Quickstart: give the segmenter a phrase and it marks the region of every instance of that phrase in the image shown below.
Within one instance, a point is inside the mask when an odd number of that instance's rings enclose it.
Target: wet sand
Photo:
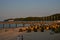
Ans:
[[[24,40],[60,40],[60,32],[59,34],[55,34],[54,32],[54,34],[50,34],[50,31],[46,31],[44,32],[37,32],[25,33],[24,36]]]

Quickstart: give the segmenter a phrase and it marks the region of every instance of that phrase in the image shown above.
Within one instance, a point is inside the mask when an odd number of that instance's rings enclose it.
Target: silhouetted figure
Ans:
[[[21,35],[21,40],[23,40],[23,35]]]
[[[36,28],[39,29],[39,27]]]
[[[41,26],[41,32],[44,32],[44,26]]]
[[[49,30],[51,30],[51,27],[49,25]]]
[[[31,32],[30,26],[27,31],[27,32]]]
[[[37,32],[37,30],[34,26],[34,30],[33,28],[34,32]]]
[[[20,35],[18,35],[17,40],[20,40]]]
[[[23,40],[23,35],[18,35],[17,40]]]
[[[23,30],[21,29],[19,29],[19,32],[23,32]]]

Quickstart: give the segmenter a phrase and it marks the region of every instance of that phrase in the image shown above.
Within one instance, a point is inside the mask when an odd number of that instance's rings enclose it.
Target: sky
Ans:
[[[46,16],[58,13],[60,13],[60,0],[0,0],[0,21],[10,18],[19,18],[23,17],[21,18],[26,17],[39,17]]]

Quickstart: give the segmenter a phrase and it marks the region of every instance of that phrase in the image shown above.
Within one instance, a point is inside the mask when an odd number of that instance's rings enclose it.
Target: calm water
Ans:
[[[5,29],[6,28],[9,28],[9,24],[4,24]],[[24,24],[17,24],[17,27],[23,27],[23,25]],[[10,27],[16,27],[16,24],[10,24]],[[0,24],[0,28],[3,28],[3,24]],[[25,24],[24,26],[29,26],[31,24]],[[54,22],[52,21],[45,21],[46,23],[49,22]],[[39,21],[35,21],[36,22],[41,22]],[[26,22],[26,21],[25,20],[25,22]],[[33,21],[33,22],[34,22],[34,21]]]
[[[9,28],[9,24],[4,24],[4,28]],[[10,27],[16,27],[16,24],[10,24]],[[23,27],[23,24],[17,24],[17,27]],[[3,28],[3,24],[0,24],[0,28]],[[31,24],[25,24],[25,26],[29,26]]]

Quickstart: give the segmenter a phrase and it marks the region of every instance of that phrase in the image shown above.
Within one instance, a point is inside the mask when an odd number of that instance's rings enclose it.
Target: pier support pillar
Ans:
[[[23,28],[25,25],[26,24],[23,24]]]
[[[11,28],[11,24],[9,24],[9,28]]]
[[[16,26],[17,29],[17,24],[15,24]]]
[[[4,29],[4,25],[3,23],[3,27]]]

